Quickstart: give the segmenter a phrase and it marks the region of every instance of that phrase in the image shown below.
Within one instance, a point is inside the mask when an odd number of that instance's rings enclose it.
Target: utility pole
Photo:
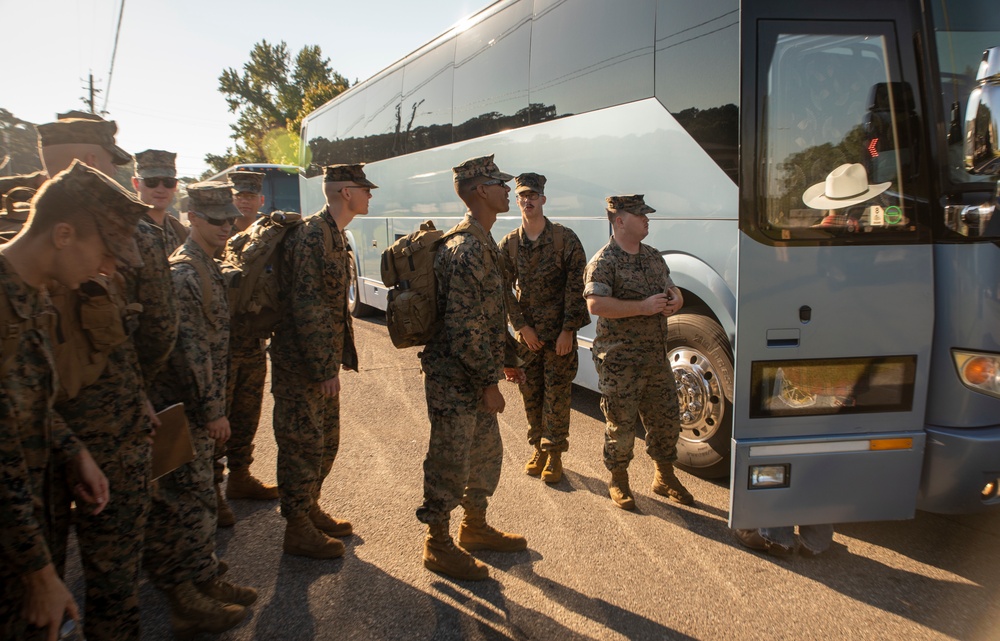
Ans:
[[[97,95],[102,92],[100,89],[96,89],[94,85],[94,78],[92,72],[89,72],[87,84],[84,88],[87,93],[84,97],[81,97],[82,102],[86,105],[90,113],[97,113],[95,104]]]

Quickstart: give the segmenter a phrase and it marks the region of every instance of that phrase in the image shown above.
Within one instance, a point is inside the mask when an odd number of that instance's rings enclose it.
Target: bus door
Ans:
[[[735,396],[732,453],[730,526],[742,528],[910,518],[914,512],[924,445],[923,424],[933,325],[933,266],[926,221],[927,156],[924,130],[931,129],[921,104],[913,41],[921,23],[912,2],[901,0],[825,3],[779,2],[742,2],[741,176]]]

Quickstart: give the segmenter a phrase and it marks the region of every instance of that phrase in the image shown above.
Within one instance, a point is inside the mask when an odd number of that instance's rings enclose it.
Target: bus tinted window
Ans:
[[[530,97],[533,109],[532,122],[539,117],[546,119],[579,113],[650,97],[653,93],[653,47],[655,20],[655,0],[629,0],[627,7],[605,0],[535,0],[531,41]]]
[[[658,99],[735,183],[738,179],[739,92],[739,0],[658,0],[656,12],[655,92]]]
[[[339,110],[337,136],[332,152],[332,163],[359,163],[364,161],[364,137],[365,103],[366,93],[363,89],[359,91],[354,91],[343,100],[338,103],[337,109]]]
[[[773,41],[774,55],[761,57],[771,64],[761,76],[767,85],[759,89],[765,95],[763,141],[760,153],[762,203],[757,221],[764,233],[778,240],[819,240],[835,238],[847,240],[885,240],[886,234],[905,235],[916,230],[912,201],[906,205],[904,173],[911,173],[914,161],[910,130],[917,126],[911,88],[889,76],[895,62],[888,34],[871,33],[841,34],[814,34],[778,33]],[[804,202],[804,192],[813,185],[821,185],[841,164],[862,164],[872,189],[858,188],[872,197],[858,201],[833,186],[820,190],[830,198],[810,198],[811,204],[829,204],[819,209]]]
[[[452,93],[453,89],[455,40],[452,39],[407,64],[403,76],[402,129],[404,133],[402,153],[409,153],[452,143]]]
[[[364,132],[365,160],[371,162],[399,155],[402,151],[402,141],[400,140],[402,87],[403,71],[399,69],[376,81],[364,90],[366,107]]]
[[[319,175],[323,167],[334,163],[333,157],[334,143],[336,141],[339,110],[335,107],[331,108],[327,107],[321,111],[310,116],[306,121],[303,137],[306,143],[306,152],[300,162],[305,169],[306,176],[311,177]]]
[[[520,0],[461,33],[457,39],[455,61],[454,102],[454,140],[458,141],[490,134],[501,130],[519,127],[528,123],[528,68],[532,9],[530,0]]]

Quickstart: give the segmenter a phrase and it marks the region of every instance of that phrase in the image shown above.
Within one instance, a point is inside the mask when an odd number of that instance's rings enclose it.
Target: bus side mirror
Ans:
[[[1000,47],[993,47],[985,51],[977,75],[977,84],[970,94],[966,114],[964,138],[964,159],[966,171],[973,174],[995,176],[1000,174]]]

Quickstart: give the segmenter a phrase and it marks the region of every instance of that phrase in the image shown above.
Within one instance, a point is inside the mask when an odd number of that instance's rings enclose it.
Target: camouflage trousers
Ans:
[[[206,428],[197,424],[192,416],[187,414],[195,455],[192,461],[163,476],[153,483],[152,507],[146,531],[146,545],[143,564],[151,582],[160,589],[167,590],[187,581],[203,582],[213,579],[218,573],[218,560],[215,554],[215,537],[217,526],[217,508],[212,469],[215,441],[210,437]]]
[[[92,515],[78,508],[74,520],[86,584],[84,621],[84,635],[89,640],[110,641],[139,640],[141,635],[139,599],[139,585],[145,530],[150,508],[150,448],[145,432],[136,432],[118,447],[81,437],[107,478],[111,489],[111,499],[100,514]]]
[[[230,470],[248,469],[253,461],[253,442],[259,425],[266,374],[266,356],[260,339],[233,337],[230,341],[231,361],[228,380],[227,398],[231,437],[223,446],[216,448],[214,469],[216,484],[223,480],[224,465],[221,459],[226,456]]]
[[[272,391],[274,395],[273,427],[278,448],[277,477],[282,515],[287,519],[307,515],[312,505],[318,501],[323,483],[329,474],[339,449],[340,437],[339,396],[333,398],[322,395],[319,390],[319,383],[311,381],[286,370],[275,368],[272,372]]]
[[[554,341],[547,341],[540,351],[532,353],[523,367],[527,381],[519,386],[529,427],[527,438],[530,445],[552,452],[563,452],[568,450],[572,384],[578,370],[578,356],[576,348],[564,356],[557,355]]]
[[[417,511],[417,518],[426,525],[447,522],[452,511],[460,504],[467,510],[484,511],[499,482],[503,452],[497,416],[480,410],[482,391],[465,379],[457,379],[424,373],[425,392],[431,428],[428,451],[424,464],[424,502]]]
[[[630,364],[604,363],[595,358],[599,379],[599,390],[601,394],[601,407],[606,419],[606,432],[603,456],[606,467],[610,470],[627,468],[633,457],[636,423],[641,420],[646,433],[646,451],[654,461],[662,463],[673,462],[677,457],[676,445],[679,435],[679,412],[674,378],[671,368],[666,365],[635,366]]]

